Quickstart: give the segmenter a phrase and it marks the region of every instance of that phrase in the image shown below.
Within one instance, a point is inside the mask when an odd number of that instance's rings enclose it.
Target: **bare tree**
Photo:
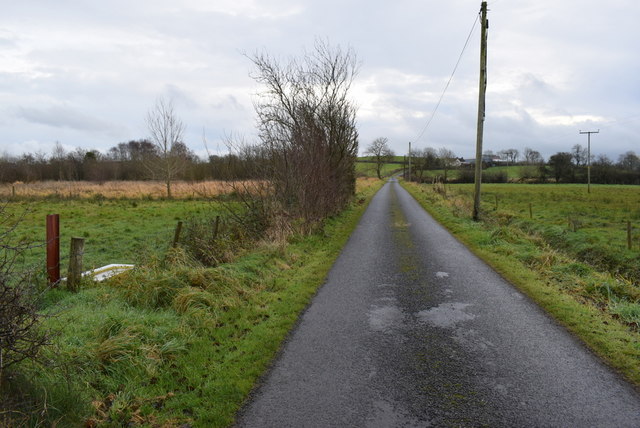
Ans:
[[[516,163],[519,156],[519,151],[516,149],[511,148],[509,149],[502,150],[498,153],[507,161],[508,164],[514,164]]]
[[[176,115],[172,102],[161,97],[156,102],[155,106],[148,112],[146,120],[147,126],[151,136],[151,140],[156,148],[156,156],[150,158],[147,163],[147,167],[154,177],[159,177],[165,182],[168,198],[172,198],[171,187],[172,183],[176,178],[185,168],[185,159],[179,152],[185,128],[184,124]]]
[[[444,147],[443,147],[438,150],[438,154],[439,160],[444,171],[444,181],[446,184],[447,180],[448,171],[452,168],[457,164],[457,160],[453,151]]]
[[[438,160],[438,155],[434,148],[427,147],[421,150],[419,149],[412,152],[412,165],[419,182],[423,182],[424,172],[426,169],[435,167]]]
[[[586,165],[588,160],[588,156],[587,149],[583,147],[579,144],[577,144],[572,147],[572,157],[574,161],[576,166]]]
[[[384,164],[389,162],[392,158],[394,156],[394,152],[389,148],[388,143],[388,139],[384,137],[381,137],[374,140],[367,148],[365,152],[366,155],[372,156],[374,161],[376,165],[376,171],[378,179],[382,179],[381,172],[382,168]]]
[[[539,164],[544,162],[544,160],[542,156],[539,152],[528,147],[525,147],[523,154],[524,154],[524,159],[526,164],[531,165]]]
[[[267,176],[272,183],[275,196],[285,212],[310,224],[336,212],[344,206],[355,192],[355,163],[358,147],[358,136],[355,119],[356,109],[349,99],[348,94],[356,72],[356,59],[353,52],[331,47],[327,42],[317,42],[313,51],[304,55],[300,61],[295,59],[283,64],[263,53],[250,57],[257,69],[254,75],[255,80],[265,86],[255,104],[260,138],[269,158]]]
[[[633,171],[640,170],[640,157],[632,151],[628,151],[623,154],[619,156],[618,164],[621,169],[629,171]]]

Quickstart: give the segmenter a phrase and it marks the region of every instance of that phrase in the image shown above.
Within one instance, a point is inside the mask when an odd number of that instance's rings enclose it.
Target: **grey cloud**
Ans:
[[[8,60],[0,63],[0,98],[8,110],[0,135],[19,141],[58,139],[69,144],[102,144],[104,150],[118,141],[106,134],[120,129],[124,139],[144,136],[144,115],[157,95],[173,96],[190,133],[187,137],[198,144],[203,125],[214,142],[226,132],[252,132],[254,124],[250,95],[257,90],[248,75],[252,64],[239,53],[265,51],[279,59],[298,54],[319,36],[343,47],[352,46],[362,64],[359,79],[366,79],[385,70],[398,70],[398,80],[384,76],[361,93],[362,116],[358,120],[363,148],[375,137],[388,136],[399,155],[424,126],[448,78],[480,6],[480,2],[464,0],[441,2],[399,0],[395,2],[365,1],[260,0],[257,14],[249,3],[233,4],[230,13],[219,12],[223,4],[207,2],[139,1],[86,2],[79,0],[62,0],[58,2],[9,2],[0,17],[0,43]],[[518,2],[490,1],[489,78],[485,139],[488,149],[532,147],[549,155],[582,142],[574,126],[542,125],[535,120],[540,114],[624,118],[640,110],[637,43],[640,33],[634,22],[640,11],[640,2],[619,0],[603,8],[593,1],[522,0]],[[447,145],[459,155],[469,156],[474,142],[477,99],[478,27],[436,116],[420,144],[438,147]],[[614,122],[599,135],[599,147],[614,157],[637,144],[640,120],[623,124]],[[58,100],[65,105],[48,108]],[[295,14],[279,13],[295,9]]]
[[[100,119],[86,115],[68,107],[60,106],[54,106],[46,108],[19,107],[15,115],[29,122],[46,125],[58,128],[69,128],[82,131],[91,131],[98,132],[117,133],[118,127]]]
[[[198,107],[198,103],[183,90],[174,84],[166,84],[163,92],[164,92],[167,97],[172,100],[180,106],[184,106],[189,109],[195,109]]]

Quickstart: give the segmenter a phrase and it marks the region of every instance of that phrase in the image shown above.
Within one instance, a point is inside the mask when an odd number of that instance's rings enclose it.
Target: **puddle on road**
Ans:
[[[400,309],[395,306],[390,305],[386,306],[374,306],[369,310],[368,315],[370,328],[375,331],[388,331],[399,325],[403,322],[404,314]]]
[[[470,304],[454,302],[455,303],[443,303],[436,307],[421,311],[416,314],[419,320],[438,327],[447,328],[456,326],[458,323],[471,320],[475,318],[475,315],[464,312],[465,308],[471,306]]]
[[[365,423],[365,427],[369,428],[396,427],[404,427],[408,428],[417,427],[428,427],[432,426],[431,421],[421,420],[410,415],[408,411],[401,406],[395,403],[380,399],[381,400],[374,400],[372,412]]]
[[[472,329],[467,330],[460,328],[455,333],[453,337],[456,341],[467,348],[476,351],[490,351],[495,349],[495,345],[489,340],[483,337],[479,331]]]

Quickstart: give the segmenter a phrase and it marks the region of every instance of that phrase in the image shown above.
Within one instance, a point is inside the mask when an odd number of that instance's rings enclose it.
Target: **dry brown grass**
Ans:
[[[166,188],[163,182],[157,181],[110,181],[101,183],[82,181],[42,181],[27,183],[20,182],[0,184],[0,199],[5,199],[13,196],[21,198],[40,198],[53,197],[79,199],[102,197],[109,199],[158,199],[166,197]],[[238,182],[216,181],[190,182],[177,181],[172,184],[172,193],[174,198],[179,199],[213,197],[230,193],[234,191],[249,191],[261,187],[255,182]],[[358,177],[355,188],[359,192],[376,184],[379,180],[375,178],[365,177]]]
[[[18,197],[35,198],[53,197],[82,199],[100,197],[111,199],[127,198],[134,199],[150,198],[157,199],[166,197],[166,188],[163,182],[155,181],[110,181],[101,183],[81,181],[43,181],[28,183],[17,182],[12,184],[0,184],[0,198]],[[189,182],[177,181],[172,184],[172,193],[174,198],[179,199],[207,197],[213,197],[232,192],[234,188],[233,182],[219,181]],[[239,189],[244,186],[234,186]]]
[[[358,177],[356,180],[356,192],[362,192],[362,191],[375,185],[380,182],[380,180],[376,178],[372,177]]]

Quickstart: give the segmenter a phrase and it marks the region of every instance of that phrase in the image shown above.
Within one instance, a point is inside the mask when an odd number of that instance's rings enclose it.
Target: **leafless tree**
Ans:
[[[151,140],[156,148],[156,156],[150,158],[147,162],[147,167],[154,178],[158,177],[163,180],[166,186],[167,194],[168,199],[172,197],[171,189],[172,183],[176,178],[185,168],[185,160],[180,151],[185,127],[182,121],[178,117],[176,113],[172,102],[161,97],[157,99],[155,106],[148,112],[146,120],[147,126],[151,136]]]
[[[579,166],[586,165],[588,160],[588,156],[587,149],[580,145],[581,144],[577,144],[572,147],[572,156],[576,166]]]
[[[283,210],[291,216],[300,218],[306,223],[312,223],[340,210],[355,193],[355,164],[358,148],[358,134],[356,128],[356,108],[347,97],[357,69],[355,54],[350,50],[344,51],[325,42],[316,42],[315,49],[298,60],[294,59],[282,64],[266,54],[257,54],[250,58],[256,67],[253,78],[266,89],[259,93],[255,105],[260,139],[269,159],[267,175],[273,186],[273,191]]]
[[[539,164],[544,162],[544,160],[542,156],[539,152],[528,147],[525,147],[523,154],[524,154],[524,159],[526,164],[531,165]]]
[[[433,168],[437,165],[438,161],[438,155],[434,148],[427,147],[423,149],[418,149],[412,152],[412,168],[415,173],[417,177],[418,182],[423,182],[424,171],[429,168]]]
[[[516,149],[511,148],[509,149],[502,150],[498,153],[507,161],[508,164],[514,164],[516,163],[519,156],[519,151]]]
[[[388,139],[384,137],[379,137],[374,140],[367,148],[365,154],[372,157],[376,165],[376,171],[378,179],[382,179],[381,172],[382,168],[384,164],[389,162],[394,156],[394,152],[389,148],[388,143]]]
[[[457,161],[454,152],[449,149],[443,147],[438,150],[438,154],[439,160],[444,171],[444,181],[446,184],[447,180],[448,171],[456,165]]]
[[[640,171],[640,157],[632,151],[628,151],[623,154],[619,156],[618,163],[619,167],[624,170],[631,171]]]

